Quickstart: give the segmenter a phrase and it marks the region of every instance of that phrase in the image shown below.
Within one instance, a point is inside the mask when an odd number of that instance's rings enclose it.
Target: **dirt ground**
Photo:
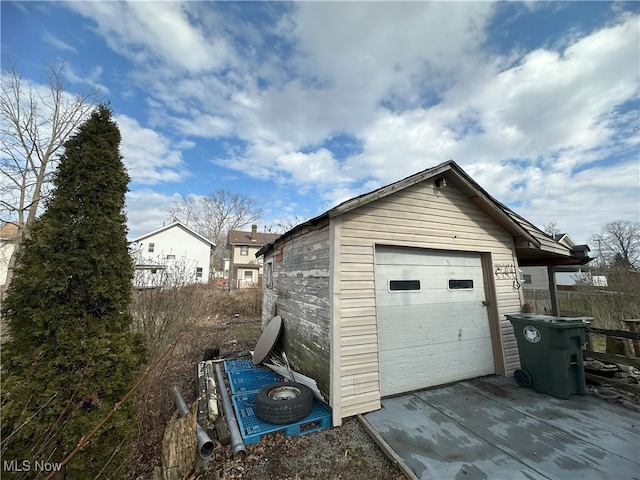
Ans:
[[[186,402],[191,405],[196,399],[196,363],[202,360],[206,349],[219,348],[221,356],[236,352],[246,352],[253,349],[261,333],[259,311],[261,303],[259,295],[254,298],[250,308],[239,314],[232,313],[245,300],[234,302],[232,297],[215,295],[206,299],[204,307],[212,312],[226,312],[206,315],[193,327],[183,334],[175,346],[158,365],[138,393],[137,431],[132,459],[128,464],[122,465],[121,478],[125,480],[159,480],[162,439],[167,425],[176,408],[170,390],[175,384],[179,387]],[[297,437],[288,437],[281,433],[265,435],[258,444],[246,445],[246,458],[232,459],[231,448],[216,441],[216,448],[207,465],[206,473],[185,478],[206,480],[249,479],[272,480],[302,479],[397,480],[404,478],[399,469],[388,460],[355,418],[345,420],[342,426]],[[636,396],[607,387],[591,387],[590,392],[606,400],[637,410],[640,399]]]
[[[189,478],[212,479],[252,479],[271,480],[302,479],[347,479],[351,480],[398,479],[405,478],[380,450],[355,418],[345,420],[342,426],[297,437],[288,437],[282,433],[268,434],[256,444],[246,446],[246,458],[233,459],[230,447],[216,442],[216,448],[208,463],[207,473]],[[123,467],[123,478],[130,480],[151,480],[156,478],[161,461],[161,444],[165,427],[176,409],[170,393],[171,386],[178,384],[187,403],[191,405],[196,399],[196,385],[195,364],[203,359],[205,348],[219,348],[221,355],[253,349],[261,332],[259,318],[229,315],[205,318],[191,331],[184,333],[175,348],[156,369],[150,380],[143,387],[138,398],[138,430],[132,463]]]

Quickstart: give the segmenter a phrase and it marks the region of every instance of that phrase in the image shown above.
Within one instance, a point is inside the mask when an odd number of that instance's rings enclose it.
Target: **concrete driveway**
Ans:
[[[420,479],[505,479],[640,479],[640,413],[605,401],[591,394],[584,396],[575,395],[565,401],[517,385],[512,378],[484,377],[442,387],[384,399],[381,410],[364,415],[364,420],[395,453],[407,470]]]

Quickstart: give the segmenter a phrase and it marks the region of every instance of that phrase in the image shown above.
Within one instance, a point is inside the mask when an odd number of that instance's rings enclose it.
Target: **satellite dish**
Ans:
[[[282,329],[282,318],[278,315],[271,320],[262,333],[255,347],[252,360],[254,365],[257,365],[263,362],[271,352],[275,345]]]

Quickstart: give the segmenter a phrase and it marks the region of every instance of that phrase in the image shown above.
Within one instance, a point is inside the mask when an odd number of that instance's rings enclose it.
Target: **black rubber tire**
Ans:
[[[259,390],[255,398],[255,411],[258,418],[267,423],[276,424],[280,425],[294,423],[306,417],[311,412],[313,401],[313,392],[306,386],[296,382],[278,382],[266,386]]]
[[[525,388],[529,388],[533,387],[533,379],[531,375],[526,370],[522,369],[518,369],[514,371],[514,379],[518,385]]]

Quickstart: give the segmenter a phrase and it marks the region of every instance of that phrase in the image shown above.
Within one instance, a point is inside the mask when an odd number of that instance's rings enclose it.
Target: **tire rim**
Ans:
[[[291,400],[300,396],[302,392],[298,388],[290,386],[283,386],[271,389],[268,393],[269,398],[276,400]]]

